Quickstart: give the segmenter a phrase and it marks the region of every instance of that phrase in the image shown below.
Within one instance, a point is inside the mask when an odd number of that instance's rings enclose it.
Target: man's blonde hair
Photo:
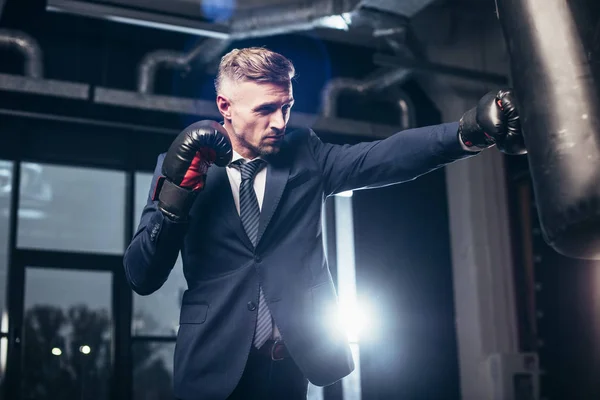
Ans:
[[[223,81],[229,79],[235,82],[250,81],[261,83],[268,83],[285,84],[291,82],[295,75],[295,69],[291,61],[282,55],[262,47],[251,47],[240,49],[234,49],[222,57],[215,82],[215,89],[218,95],[222,89]]]

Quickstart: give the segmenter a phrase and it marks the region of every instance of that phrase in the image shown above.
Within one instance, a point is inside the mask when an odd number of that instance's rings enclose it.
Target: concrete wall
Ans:
[[[473,158],[447,166],[446,172],[455,296],[456,318],[462,398],[466,400],[477,400],[497,398],[498,388],[491,376],[491,361],[499,355],[514,355],[518,352],[514,289],[503,156],[495,149],[490,149]],[[431,62],[508,75],[508,59],[501,30],[496,18],[494,1],[489,0],[456,3],[451,7],[443,2],[427,9],[413,21],[413,30],[425,50],[425,57]],[[421,85],[440,110],[444,121],[458,120],[465,111],[474,106],[480,97],[490,90],[497,89],[495,85],[455,78],[449,76],[428,74],[417,77]]]

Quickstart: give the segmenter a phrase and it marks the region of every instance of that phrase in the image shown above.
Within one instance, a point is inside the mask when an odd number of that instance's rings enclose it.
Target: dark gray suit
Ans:
[[[124,263],[128,280],[137,293],[147,295],[159,289],[166,280],[181,249],[184,273],[189,287],[183,297],[175,356],[174,384],[176,397],[187,400],[206,399],[226,399],[241,378],[251,346],[256,319],[260,283],[263,288],[270,310],[291,355],[305,376],[316,386],[329,385],[349,374],[354,366],[345,334],[331,327],[331,315],[337,300],[322,245],[321,208],[326,196],[352,189],[382,186],[407,181],[451,162],[474,154],[463,150],[457,138],[457,122],[399,132],[384,140],[352,145],[335,145],[323,143],[311,130],[305,129],[289,133],[279,154],[268,158],[266,187],[261,215],[257,247],[253,247],[242,226],[234,202],[225,168],[210,167],[205,190],[200,193],[191,210],[191,222],[187,224],[174,223],[163,216],[149,196],[139,227],[125,255]],[[152,188],[160,173],[164,154],[158,157]]]

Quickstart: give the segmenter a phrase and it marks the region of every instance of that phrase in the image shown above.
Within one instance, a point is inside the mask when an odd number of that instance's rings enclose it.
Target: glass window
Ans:
[[[13,171],[13,163],[9,161],[0,160],[0,313],[1,317],[0,322],[0,330],[5,333],[7,332],[8,322],[6,311],[6,288],[8,265],[8,258],[10,227],[9,225],[10,217]],[[7,338],[0,338],[0,381],[3,380],[5,371],[8,341]]]
[[[40,400],[79,399],[108,400],[110,395],[109,390],[109,382],[111,367],[111,272],[105,272],[46,269],[27,267],[25,278],[25,311],[23,331],[23,367],[22,382],[23,398]]]
[[[38,249],[119,254],[124,251],[125,195],[126,181],[124,172],[97,169],[30,163],[23,163],[21,170],[21,182],[18,221],[18,247]]]
[[[177,332],[181,299],[187,286],[183,273],[181,256],[179,256],[173,269],[166,283],[156,292],[148,296],[140,296],[134,293],[133,306],[132,335],[138,335],[175,336]],[[152,174],[146,173],[136,173],[135,178],[135,224],[134,231],[136,230],[140,220],[141,214],[149,196]]]
[[[173,362],[175,343],[140,341],[136,341],[133,345],[133,400],[173,400],[172,382],[173,372]]]
[[[10,233],[9,228],[12,186],[13,163],[9,161],[0,160],[0,315],[4,314],[6,302],[6,286],[7,272],[9,235]],[[0,329],[6,333],[6,326],[2,317],[3,322]]]

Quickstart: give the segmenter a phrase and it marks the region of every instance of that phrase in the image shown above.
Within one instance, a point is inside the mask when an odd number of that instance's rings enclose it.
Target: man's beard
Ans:
[[[236,134],[239,144],[243,147],[250,150],[258,156],[265,157],[271,155],[277,154],[280,150],[282,144],[282,140],[275,144],[269,145],[262,145],[263,142],[257,146],[253,145],[241,136]]]
[[[282,142],[281,141],[276,144],[274,144],[267,146],[262,146],[257,149],[258,150],[257,154],[261,156],[265,156],[272,155],[279,153],[281,146]]]

